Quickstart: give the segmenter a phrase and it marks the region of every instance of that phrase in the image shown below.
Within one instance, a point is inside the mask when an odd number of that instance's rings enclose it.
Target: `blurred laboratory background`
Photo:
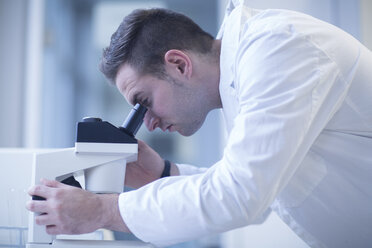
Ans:
[[[120,126],[131,107],[113,86],[108,83],[98,69],[103,48],[109,45],[111,35],[116,29],[125,15],[129,14],[133,9],[157,7],[172,9],[187,15],[212,35],[216,36],[224,15],[227,0],[67,0],[0,0],[0,147],[53,148],[74,147],[76,123],[86,116],[96,116]],[[156,131],[149,133],[144,126],[136,136],[149,144],[165,158],[173,161],[209,167],[221,157],[224,141],[224,128],[220,113],[217,109],[209,115],[203,127],[192,137],[183,137],[178,134]],[[247,2],[254,8],[284,8],[304,12],[331,23],[344,29],[372,50],[372,0],[252,0]],[[273,213],[262,226],[253,226],[206,238],[174,246],[203,248],[232,247],[308,247],[293,234]],[[135,238],[117,233],[116,238]]]

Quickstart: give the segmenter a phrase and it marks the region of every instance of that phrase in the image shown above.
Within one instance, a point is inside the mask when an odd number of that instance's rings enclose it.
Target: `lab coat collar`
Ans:
[[[237,92],[238,88],[235,81],[235,64],[234,64],[237,51],[239,45],[240,35],[247,20],[260,12],[254,9],[251,9],[245,6],[245,1],[241,0],[237,1],[235,0],[231,0],[228,5],[223,23],[216,39],[221,39],[220,71],[220,81],[219,88],[225,121],[228,133],[232,129],[234,117],[239,113],[240,109],[239,101]]]

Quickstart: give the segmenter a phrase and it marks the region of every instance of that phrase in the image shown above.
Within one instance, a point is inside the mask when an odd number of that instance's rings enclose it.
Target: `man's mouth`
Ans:
[[[169,125],[166,129],[170,132],[173,132],[174,130],[174,126],[173,125]]]

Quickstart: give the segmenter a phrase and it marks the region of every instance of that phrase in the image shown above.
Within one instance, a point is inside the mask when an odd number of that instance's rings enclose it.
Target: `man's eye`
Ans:
[[[144,100],[140,102],[140,104],[146,107],[150,106],[149,105],[149,102],[147,98],[145,99]]]

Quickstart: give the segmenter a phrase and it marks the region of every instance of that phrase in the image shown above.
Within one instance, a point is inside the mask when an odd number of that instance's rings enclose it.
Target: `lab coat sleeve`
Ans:
[[[205,167],[197,167],[192,165],[186,164],[176,164],[176,165],[178,168],[181,176],[184,175],[190,175],[202,173],[206,171],[208,169]]]
[[[193,239],[210,234],[226,231],[253,223],[265,213],[274,199],[286,185],[294,173],[313,142],[337,109],[345,96],[349,84],[342,77],[337,65],[307,37],[292,32],[291,28],[284,27],[284,32],[269,31],[243,37],[236,57],[235,78],[234,82],[237,95],[239,99],[240,109],[228,138],[222,159],[203,173],[186,176],[163,178],[134,191],[121,194],[119,198],[119,206],[122,218],[130,229],[138,238],[159,246],[164,246]]]

